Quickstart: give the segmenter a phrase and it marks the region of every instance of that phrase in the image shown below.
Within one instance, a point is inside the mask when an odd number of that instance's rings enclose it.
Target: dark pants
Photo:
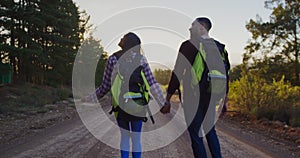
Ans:
[[[192,98],[188,98],[191,99],[186,103],[188,104],[184,104],[184,110],[189,132],[192,144],[193,153],[195,158],[206,158],[207,156],[204,143],[203,142],[203,136],[205,136],[212,156],[214,158],[221,158],[221,151],[219,141],[216,132],[214,124],[215,118],[215,107],[209,107],[210,98],[211,98],[209,94],[205,94],[207,95],[201,95],[200,98],[200,104],[193,102]],[[203,128],[204,133],[203,135],[202,130]],[[213,103],[211,106],[214,105]]]

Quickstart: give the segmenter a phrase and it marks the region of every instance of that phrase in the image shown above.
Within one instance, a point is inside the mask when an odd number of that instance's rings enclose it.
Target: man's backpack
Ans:
[[[194,62],[192,66],[192,79],[191,86],[194,87],[198,85],[200,86],[200,89],[207,88],[207,92],[215,94],[226,94],[228,91],[228,83],[229,81],[228,72],[230,68],[230,64],[228,59],[228,55],[224,45],[218,42],[213,39],[202,39],[200,42],[198,52],[196,55]]]
[[[143,67],[139,64],[142,58],[142,55],[137,53],[133,59],[131,54],[125,54],[118,52],[114,54],[118,60],[117,67],[117,73],[115,78],[113,82],[112,81],[112,86],[111,90],[113,99],[113,108],[112,110],[115,114],[115,116],[124,119],[132,120],[136,120],[141,119],[145,121],[146,120],[147,106],[149,102],[149,90],[150,88],[143,71]]]

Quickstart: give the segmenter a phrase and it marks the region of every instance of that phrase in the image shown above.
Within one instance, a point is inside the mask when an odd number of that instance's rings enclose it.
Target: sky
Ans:
[[[166,68],[173,68],[177,55],[180,44],[189,38],[189,28],[196,17],[207,17],[211,20],[213,25],[209,35],[224,44],[229,54],[229,60],[234,65],[242,63],[242,55],[247,42],[251,39],[251,35],[245,27],[246,23],[251,19],[256,19],[257,14],[265,21],[269,20],[269,16],[272,12],[264,7],[264,0],[191,0],[187,1],[179,0],[111,0],[107,1],[93,0],[73,0],[79,6],[79,10],[85,10],[91,18],[90,23],[96,28],[93,33],[94,37],[101,40],[101,44],[108,53],[111,54],[120,49],[117,45],[122,36],[129,32],[134,32],[141,38],[143,51],[151,65],[157,64],[161,66],[166,66]]]

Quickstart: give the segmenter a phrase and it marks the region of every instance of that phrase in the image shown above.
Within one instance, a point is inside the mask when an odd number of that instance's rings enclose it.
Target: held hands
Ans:
[[[166,101],[164,105],[160,110],[161,113],[165,114],[170,113],[171,105],[169,101]]]
[[[170,113],[171,107],[170,100],[172,96],[172,94],[167,93],[166,100],[166,101],[164,105],[160,110],[161,113],[165,114]]]

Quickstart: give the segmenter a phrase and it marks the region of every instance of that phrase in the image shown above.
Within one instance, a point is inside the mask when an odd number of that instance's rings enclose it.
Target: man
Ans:
[[[208,18],[200,17],[195,20],[189,30],[190,32],[191,39],[184,42],[181,45],[174,69],[168,87],[165,106],[161,109],[162,113],[170,113],[170,100],[175,91],[179,89],[181,79],[183,86],[183,107],[186,121],[188,126],[188,130],[191,139],[193,152],[195,158],[203,158],[207,157],[203,141],[203,137],[205,134],[212,157],[217,158],[221,157],[221,153],[219,141],[214,127],[215,119],[215,112],[216,99],[221,99],[220,95],[213,95],[212,91],[209,91],[209,84],[208,82],[210,69],[215,65],[220,66],[227,70],[229,69],[229,62],[224,64],[221,55],[228,61],[227,53],[224,45],[210,38],[209,31],[212,26],[211,22]],[[205,50],[206,58],[201,55],[204,62],[200,66],[201,73],[200,76],[201,79],[196,87],[191,86],[193,75],[192,69],[196,56],[200,50]],[[219,57],[210,57],[208,56],[214,52],[206,52],[208,50],[214,50],[212,49],[203,49],[200,44],[210,40],[214,44],[220,58],[220,60],[214,60]],[[226,89],[223,94],[223,101],[228,91],[228,74],[226,74],[227,81]],[[203,136],[202,130],[205,132]]]

